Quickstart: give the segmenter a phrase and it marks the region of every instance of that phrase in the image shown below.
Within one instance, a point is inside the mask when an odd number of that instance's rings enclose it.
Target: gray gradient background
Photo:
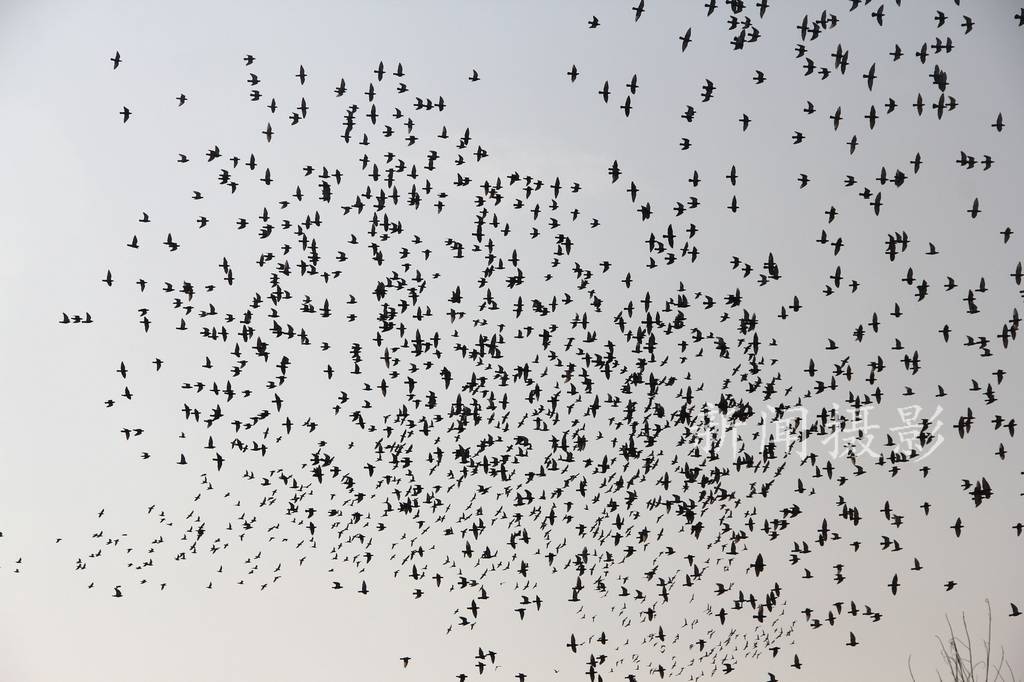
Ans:
[[[956,25],[964,12],[978,23],[969,39],[948,28],[959,47],[942,62],[960,105],[947,121],[910,113],[910,96],[926,89],[932,62],[888,61],[894,35],[908,53],[935,36],[932,6],[889,10],[883,40],[868,13],[846,14],[847,3],[774,3],[762,25],[763,41],[739,53],[728,48],[723,13],[703,22],[699,4],[648,2],[648,12],[634,25],[628,3],[206,3],[20,2],[0,1],[0,330],[0,426],[0,680],[450,680],[451,661],[468,661],[478,646],[498,650],[504,667],[486,679],[508,679],[522,669],[534,680],[583,678],[582,659],[567,660],[566,633],[585,629],[551,602],[528,628],[491,613],[474,631],[442,636],[452,605],[385,588],[391,571],[381,563],[380,586],[368,597],[327,590],[322,566],[291,572],[265,593],[228,584],[205,590],[209,568],[162,566],[167,591],[133,590],[126,599],[111,600],[109,585],[132,583],[116,565],[98,562],[85,580],[72,569],[96,528],[146,538],[153,532],[144,509],[154,503],[174,514],[188,514],[195,473],[137,457],[117,433],[123,422],[103,410],[102,398],[120,389],[113,371],[121,360],[142,367],[153,355],[138,346],[138,325],[99,280],[108,267],[128,282],[143,272],[157,286],[163,269],[213,277],[221,255],[232,248],[230,230],[213,235],[170,268],[163,252],[123,253],[142,210],[159,217],[152,241],[169,230],[187,241],[196,210],[186,203],[206,148],[254,150],[275,167],[351,163],[353,149],[323,145],[338,133],[341,112],[329,92],[345,76],[353,98],[364,89],[376,64],[402,62],[412,89],[445,95],[449,132],[469,127],[490,154],[485,166],[491,176],[516,169],[583,182],[586,212],[602,216],[601,230],[576,243],[581,256],[597,261],[610,253],[620,277],[627,261],[640,290],[675,290],[664,269],[645,270],[647,231],[664,229],[675,201],[693,193],[685,182],[695,167],[701,170],[703,258],[686,278],[728,292],[736,280],[723,266],[733,253],[757,265],[769,250],[785,265],[781,286],[809,306],[797,321],[787,321],[780,365],[796,374],[827,337],[844,338],[874,310],[887,312],[908,264],[937,287],[947,273],[962,283],[952,296],[934,294],[877,342],[912,336],[927,362],[918,380],[920,402],[932,408],[935,383],[959,392],[942,403],[947,424],[927,482],[904,476],[873,492],[913,517],[902,531],[929,569],[919,579],[901,569],[905,587],[897,601],[886,598],[891,566],[860,557],[815,556],[819,573],[844,560],[853,592],[886,612],[881,623],[856,626],[863,647],[843,647],[846,629],[796,629],[803,672],[761,660],[742,671],[747,680],[771,668],[788,680],[906,680],[906,656],[913,655],[920,680],[936,661],[934,635],[963,610],[980,627],[986,597],[993,601],[995,639],[1024,673],[1024,618],[1007,619],[1009,601],[1023,604],[1022,547],[1008,527],[1022,518],[1019,447],[1001,464],[991,454],[999,441],[990,431],[960,442],[949,423],[962,408],[963,387],[1001,366],[1010,373],[995,408],[1011,415],[1022,398],[1020,353],[986,360],[931,333],[946,321],[964,333],[998,326],[1020,300],[1006,276],[1023,254],[1019,234],[1005,247],[997,231],[1018,224],[1024,121],[1024,34],[1011,19],[1017,8],[1003,2],[940,3]],[[825,55],[839,41],[852,52],[848,78],[804,79],[792,53],[799,19],[826,6],[841,16],[840,30],[814,46]],[[330,105],[332,113],[261,146],[266,109],[246,101],[248,70],[257,71],[282,102],[305,94],[292,76],[301,62],[310,74],[311,120]],[[920,150],[926,165],[897,195],[889,189],[880,218],[841,181],[847,173],[866,179],[907,162]],[[838,262],[864,285],[857,297],[814,297],[837,264],[814,242],[829,204],[841,210],[833,231],[847,242]],[[656,207],[655,220],[641,226],[620,182],[610,192],[605,170],[615,158]],[[147,401],[136,400],[134,423],[168,423],[180,400],[153,383]],[[805,602],[828,608],[828,579],[805,588],[796,581],[784,584],[792,618]],[[987,474],[998,494],[976,514],[955,481]],[[886,232],[911,231],[915,256],[892,265],[881,255]],[[966,320],[958,294],[983,275],[990,281],[979,319]],[[891,95],[901,107],[869,134],[861,115]],[[992,171],[963,171],[953,163],[960,150],[997,158]],[[104,324],[63,329],[54,324],[60,311],[88,310]],[[741,170],[738,214],[723,210],[733,191],[720,180],[733,163]],[[633,72],[641,83],[629,120],[616,107]],[[849,124],[833,134],[827,103],[842,103]],[[875,60],[880,80],[870,96],[859,76]],[[973,522],[957,542],[947,526],[961,513]],[[421,210],[416,231],[451,230]],[[712,104],[697,104],[705,77],[719,86]],[[695,42],[684,56],[675,37],[692,24]],[[748,304],[772,330],[774,308],[758,309],[756,290]],[[927,524],[914,512],[926,494],[936,508]],[[594,94],[607,78],[615,94],[607,106]],[[985,213],[973,222],[964,213],[976,195]],[[919,255],[928,240],[944,253],[933,262]],[[768,83],[756,89],[749,81],[755,67],[766,71]],[[686,154],[667,142],[687,135],[695,144]],[[700,110],[693,125],[678,118],[690,102]],[[1009,125],[1001,135],[988,127],[1000,110]],[[863,147],[851,158],[844,145],[854,131]],[[746,110],[755,121],[742,135],[735,118]],[[571,86],[564,72],[575,62],[583,75]],[[117,49],[126,61],[115,73],[107,60]],[[813,118],[799,112],[808,98],[820,106]],[[180,150],[197,162],[182,168],[173,163]],[[788,143],[797,128],[809,136],[801,147]],[[807,190],[795,188],[800,171],[813,176]],[[127,126],[116,113],[125,104],[135,113]],[[591,13],[604,22],[595,32],[584,27]],[[955,592],[941,593],[941,581],[958,580]],[[403,654],[414,659],[404,674],[396,660]],[[258,59],[250,70],[240,64],[245,52]],[[190,99],[180,110],[172,99],[181,91]],[[466,82],[475,67],[483,80]]]

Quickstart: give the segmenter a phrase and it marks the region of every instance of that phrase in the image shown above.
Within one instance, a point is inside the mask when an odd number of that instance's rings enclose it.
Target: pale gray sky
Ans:
[[[410,91],[445,100],[445,112],[414,112],[421,148],[442,150],[445,182],[462,172],[478,183],[516,171],[563,184],[561,219],[578,206],[570,262],[614,264],[591,285],[606,302],[592,324],[605,336],[621,306],[650,290],[656,305],[673,296],[681,282],[720,301],[713,311],[689,313],[696,324],[735,336],[737,320],[719,323],[722,298],[742,285],[745,307],[757,314],[785,385],[810,386],[804,370],[812,356],[823,376],[847,355],[859,381],[808,402],[816,408],[868,390],[865,366],[879,355],[886,357],[885,401],[876,411],[881,434],[897,422],[897,406],[941,407],[944,442],[928,460],[931,473],[875,471],[840,488],[793,464],[769,499],[743,505],[760,522],[797,503],[804,512],[778,541],[748,540],[742,560],[762,552],[786,603],[781,622],[797,624],[780,659],[740,660],[741,679],[905,679],[910,654],[921,677],[938,663],[935,639],[947,614],[982,625],[985,598],[992,602],[994,638],[1024,672],[1024,618],[1008,618],[1010,601],[1024,606],[1021,576],[1021,456],[1008,433],[990,428],[995,413],[1011,418],[1021,401],[1021,353],[994,338],[1021,298],[1009,275],[1023,255],[1017,234],[1005,246],[999,230],[1017,227],[1024,93],[1018,85],[1024,36],[1008,3],[886,3],[884,31],[870,15],[877,3],[849,14],[849,3],[774,3],[757,25],[763,37],[740,52],[731,49],[725,8],[708,18],[699,3],[648,2],[638,23],[628,2],[201,3],[0,2],[0,188],[0,319],[2,444],[0,454],[0,680],[452,680],[460,670],[485,679],[584,679],[587,658],[567,651],[569,632],[581,639],[604,631],[643,665],[690,660],[694,618],[708,628],[713,585],[675,596],[657,620],[672,637],[665,652],[636,644],[653,630],[635,614],[625,627],[609,598],[588,603],[588,623],[564,600],[574,573],[537,577],[545,608],[519,622],[515,571],[494,572],[478,625],[444,634],[468,595],[440,590],[413,600],[409,564],[387,560],[405,530],[397,523],[374,539],[375,558],[361,575],[322,549],[268,540],[267,526],[290,518],[259,505],[265,491],[240,479],[246,469],[298,471],[321,436],[357,471],[377,437],[326,415],[342,385],[360,403],[362,383],[384,376],[374,343],[374,287],[382,269],[367,259],[366,219],[325,207],[320,243],[326,261],[346,249],[345,296],[334,289],[332,322],[301,320],[313,335],[334,339],[332,356],[305,364],[294,346],[289,408],[324,420],[323,429],[269,463],[230,463],[197,503],[201,472],[212,473],[201,430],[183,442],[182,383],[197,380],[205,357],[229,368],[229,349],[173,330],[178,316],[160,290],[164,282],[219,285],[211,300],[221,312],[241,312],[266,279],[254,262],[269,246],[233,228],[291,193],[306,164],[343,170],[342,202],[368,185],[357,158],[383,152],[339,141],[345,107],[356,101],[365,122],[367,85],[375,82],[382,119],[398,107],[392,74],[378,85],[371,69],[402,63]],[[441,276],[426,295],[437,317],[422,328],[448,331],[445,299],[456,282],[475,305],[481,259],[451,260],[445,237],[472,243],[474,196],[445,186],[451,198],[444,214],[396,208],[392,214],[435,251],[416,267]],[[513,232],[499,247],[503,258],[515,247],[528,275],[551,261],[553,233],[506,205],[497,209]],[[807,47],[816,64],[830,66],[837,43],[850,51],[848,75],[806,78],[795,51],[801,17],[834,11],[841,22]],[[702,258],[649,269],[646,239],[673,224],[679,244],[693,221]],[[215,183],[229,156],[252,154],[276,176],[272,192],[252,180],[232,196]],[[711,400],[734,365],[706,357],[671,365]],[[907,172],[916,152],[924,164],[898,191],[886,184],[879,217],[857,193],[885,168]],[[938,95],[928,76],[936,62],[948,73],[956,110],[919,117],[910,107],[920,91],[929,105]],[[443,124],[455,139],[467,128],[489,154],[482,163],[451,168],[452,141],[430,140]],[[231,547],[176,562],[196,513],[207,523],[204,543],[223,536]],[[824,518],[844,536],[788,567],[793,541],[813,541]],[[564,269],[560,280],[529,279],[519,294],[527,301],[573,290]],[[977,510],[959,483],[984,475],[997,493]],[[800,610],[810,606],[823,619],[836,600],[848,603],[835,627],[809,628]],[[922,371],[911,378],[890,348],[896,336],[922,357]],[[883,254],[886,234],[906,230],[912,245],[894,264]],[[951,36],[956,48],[921,64],[912,53],[939,37]],[[761,288],[754,281],[770,251],[783,270],[782,280]],[[438,543],[431,571],[464,544],[423,532],[424,542]],[[823,296],[837,264],[861,289]],[[349,378],[348,346],[362,342],[366,378]],[[883,331],[856,345],[851,333],[875,311]],[[978,422],[968,440],[957,438],[953,423],[971,405]],[[997,367],[1007,372],[992,406],[970,385],[994,383]],[[870,130],[863,116],[892,97],[899,107]],[[857,527],[837,524],[839,495],[864,517]],[[498,651],[498,670],[473,671],[476,648]],[[885,613],[880,623],[845,616],[850,601]],[[239,513],[259,514],[258,530],[236,543]],[[929,298],[915,304],[906,268],[931,284]],[[89,310],[97,324],[59,326],[60,313]],[[718,579],[764,592],[739,565]],[[957,166],[960,151],[996,161],[990,170]],[[983,278],[979,315],[967,315],[963,297]],[[989,337],[994,358],[962,345],[967,335]],[[343,325],[348,286],[359,298],[357,323]],[[619,108],[633,73],[639,84],[629,119]],[[887,500],[908,521],[894,529],[878,511]],[[586,299],[551,316],[564,332]],[[823,229],[844,243],[840,256],[814,241]],[[286,119],[305,96],[310,117],[293,128]],[[728,268],[733,255],[756,268],[747,281]],[[228,290],[218,265],[228,257],[240,285]],[[248,73],[258,73],[264,101],[249,102]],[[144,336],[138,323],[137,308],[148,307],[156,329]],[[132,401],[119,398],[121,361],[128,366]],[[777,311],[796,294],[804,309],[784,321]],[[382,148],[402,153],[403,121],[387,120],[400,132]],[[672,208],[693,194],[702,206],[677,217]],[[123,439],[121,427],[146,426],[141,444]],[[432,438],[412,442],[419,465],[434,446]],[[397,408],[403,400],[399,377],[383,403]],[[676,533],[675,523],[650,514],[641,521]],[[329,385],[319,371],[329,360],[342,378]],[[533,359],[534,346],[511,344],[508,354]],[[883,534],[901,540],[899,553],[879,549]],[[159,244],[169,231],[183,246],[173,254]],[[752,633],[745,611],[726,627]],[[705,78],[716,83],[714,99],[700,103]],[[635,209],[650,200],[655,216],[643,223]],[[615,159],[624,176],[612,186],[606,170]],[[684,54],[677,37],[690,26],[694,41]],[[874,62],[878,77],[870,93],[862,76]],[[895,65],[887,55],[897,41],[907,55]],[[216,144],[225,157],[207,165],[204,153]],[[621,679],[633,669],[627,661],[604,679]],[[886,585],[895,572],[903,586],[895,599]],[[816,496],[790,494],[798,477]],[[844,121],[837,132],[828,117],[841,105]],[[949,528],[959,516],[967,528],[958,540]],[[966,214],[976,196],[983,210],[975,221]],[[260,133],[270,119],[276,134],[269,145]],[[949,345],[936,332],[947,322],[954,331]],[[847,579],[838,586],[830,577],[841,562]],[[506,310],[489,317],[514,331]],[[976,22],[969,36],[959,26],[965,13]],[[937,7],[950,16],[941,29],[932,18]],[[990,125],[1001,111],[1007,127],[999,134]],[[612,95],[606,105],[597,93],[607,79]],[[274,117],[264,105],[272,95],[282,107]],[[309,75],[304,87],[293,77],[301,63]],[[159,376],[149,364],[155,355],[167,361]],[[343,77],[349,90],[340,100],[332,92]],[[941,290],[947,275],[960,283],[950,294]],[[692,124],[679,117],[689,104],[697,110]],[[625,192],[632,181],[640,188],[636,205]],[[138,252],[124,248],[134,234],[144,245]],[[152,546],[155,565],[138,571]],[[173,465],[189,447],[190,467]],[[462,342],[476,341],[467,318]],[[737,187],[722,178],[736,165]],[[109,267],[118,285],[99,282]],[[851,630],[862,646],[843,646]],[[789,668],[795,649],[805,668]],[[890,317],[896,299],[907,315]],[[734,193],[741,209],[725,210]]]

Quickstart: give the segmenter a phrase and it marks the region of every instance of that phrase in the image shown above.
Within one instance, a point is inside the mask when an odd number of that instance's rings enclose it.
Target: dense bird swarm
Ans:
[[[122,533],[108,512],[91,539],[71,539],[88,586],[128,599],[138,590],[173,590],[168,567],[195,563],[206,588],[262,591],[295,574],[372,601],[381,591],[442,600],[452,617],[436,627],[450,633],[493,618],[528,629],[554,611],[572,615],[563,640],[573,664],[556,675],[594,680],[699,679],[744,669],[754,658],[778,680],[801,668],[803,632],[831,631],[821,646],[871,648],[872,625],[901,606],[906,584],[918,586],[915,599],[941,599],[959,579],[916,548],[922,535],[953,543],[974,533],[989,543],[1019,543],[1022,525],[992,527],[986,514],[998,491],[1010,504],[1021,495],[1013,398],[1001,401],[1017,380],[1022,268],[1007,203],[985,189],[1004,164],[1003,140],[1019,122],[1001,112],[997,95],[968,102],[958,97],[981,28],[958,3],[861,2],[808,14],[785,34],[761,32],[776,4],[712,0],[672,38],[687,104],[673,128],[657,133],[677,157],[675,177],[665,179],[618,159],[548,177],[503,164],[444,94],[418,89],[414,65],[385,60],[348,75],[276,63],[265,76],[258,51],[239,60],[234,86],[247,107],[232,124],[247,143],[229,146],[201,130],[177,158],[154,162],[177,173],[162,205],[132,206],[140,222],[110,244],[118,264],[99,264],[94,296],[110,298],[131,330],[114,340],[152,359],[111,367],[105,416],[138,466],[188,469],[195,486],[173,493],[190,501],[187,516],[148,506],[149,537]],[[576,64],[553,64],[570,96],[590,102],[595,116],[633,122],[662,86],[639,73],[623,82],[590,69],[583,54]],[[748,213],[746,194],[777,161],[734,159],[758,139],[785,143],[804,172],[783,181],[785,214]],[[450,678],[527,679],[518,664],[530,656],[490,642],[451,665]],[[578,31],[600,32],[657,19],[658,4],[641,1],[616,13],[579,19]],[[687,58],[712,43],[752,65],[747,82],[717,78],[716,66]],[[763,43],[793,52],[789,68],[805,89],[771,90],[778,75],[756,67]],[[774,246],[753,256],[729,232],[743,221],[773,235]],[[91,310],[68,310],[57,317],[71,335],[114,323]],[[112,111],[128,131],[146,118],[127,87]],[[934,202],[962,242],[914,212],[919,202]],[[881,129],[906,132],[911,155],[872,143]],[[928,193],[939,181],[971,187],[971,201]],[[762,124],[756,98],[776,99],[786,119]],[[997,617],[1016,616],[1021,595],[992,595]],[[717,167],[691,167],[688,153],[717,147]],[[124,78],[136,55],[116,53],[111,78]],[[416,669],[416,657],[397,651],[394,677]],[[853,23],[872,40],[847,45],[842,30]],[[812,246],[816,261],[788,256],[795,241]],[[488,75],[468,64],[466,88],[482,87]],[[165,108],[198,106],[194,98],[170,92]],[[804,187],[829,198],[806,210]],[[314,118],[331,136],[303,136]],[[1024,14],[1008,7],[1004,21],[1020,26]]]

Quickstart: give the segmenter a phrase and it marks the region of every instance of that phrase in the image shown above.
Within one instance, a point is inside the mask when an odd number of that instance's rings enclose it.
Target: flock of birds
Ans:
[[[192,227],[162,225],[160,208],[140,207],[139,225],[119,248],[159,252],[167,271],[146,273],[103,268],[100,286],[138,323],[132,344],[153,356],[149,366],[123,362],[112,370],[107,414],[152,397],[133,380],[161,381],[182,406],[158,425],[121,419],[119,440],[149,466],[182,466],[194,470],[193,509],[181,518],[152,505],[145,514],[159,530],[149,539],[118,533],[107,514],[74,565],[86,576],[105,560],[129,570],[117,584],[85,582],[118,598],[169,586],[161,567],[207,559],[209,589],[233,583],[263,591],[307,562],[328,566],[323,587],[372,597],[380,589],[449,602],[448,633],[494,617],[533,627],[553,611],[571,613],[578,626],[563,636],[573,667],[557,673],[594,680],[700,679],[740,670],[752,659],[770,660],[771,681],[802,667],[800,642],[808,630],[832,630],[835,646],[859,647],[918,574],[937,596],[956,588],[958,579],[915,553],[915,535],[933,533],[952,543],[968,533],[991,533],[991,542],[1020,542],[1024,525],[986,528],[983,514],[995,493],[1020,497],[1013,403],[998,400],[1015,379],[1023,266],[981,273],[968,282],[940,275],[942,259],[957,259],[926,226],[892,226],[884,238],[854,223],[883,224],[888,199],[930,168],[986,172],[999,165],[1000,134],[1015,122],[995,109],[986,121],[960,120],[956,84],[943,67],[974,35],[976,23],[952,2],[934,15],[935,40],[891,47],[889,61],[920,60],[920,91],[887,93],[885,67],[830,39],[838,25],[857,20],[879,33],[906,3],[852,0],[848,18],[827,11],[805,17],[795,29],[795,68],[808,78],[840,80],[873,102],[863,110],[808,100],[798,117],[825,117],[850,156],[886,118],[906,127],[923,116],[966,128],[988,148],[935,159],[926,149],[870,179],[847,176],[842,189],[860,194],[864,209],[846,223],[827,205],[814,234],[785,234],[784,239],[813,241],[833,272],[817,290],[788,290],[786,271],[801,266],[779,251],[714,263],[732,279],[721,291],[687,275],[717,240],[715,226],[700,222],[701,189],[714,184],[733,196],[724,208],[742,213],[742,167],[694,168],[684,176],[695,193],[669,209],[649,199],[627,165],[610,158],[604,187],[513,170],[485,176],[499,163],[437,94],[418,92],[401,62],[343,78],[298,67],[292,83],[269,82],[246,54],[238,72],[256,116],[247,149],[217,145],[181,152],[176,163],[202,166],[206,183],[187,197],[197,209]],[[354,173],[324,161],[288,168],[263,162],[269,148],[288,144],[291,131],[325,110],[339,122],[332,142],[356,164]],[[732,50],[750,49],[771,38],[758,27],[774,4],[708,0],[705,25],[688,26],[677,38],[683,55],[724,21]],[[862,456],[870,408],[945,398],[964,400],[962,412],[915,421],[906,440],[876,437],[873,458]],[[817,302],[852,307],[869,278],[884,279],[888,298],[870,301],[871,315],[825,334],[791,372],[791,340],[816,336],[816,324],[800,313]],[[587,191],[622,193],[632,206],[639,266],[624,254],[600,253],[600,235],[610,227],[588,208]],[[944,435],[944,449],[969,448],[981,431],[1001,444],[950,490],[922,456]],[[453,663],[452,678],[528,679],[499,647],[482,643],[471,660]],[[1013,229],[988,222],[983,194],[951,218],[1009,254],[1016,248]],[[866,601],[844,591],[847,575],[882,564],[893,577]],[[595,104],[617,103],[626,118],[636,109],[643,76],[634,75],[618,93],[602,77]],[[700,135],[693,122],[723,86],[707,79],[681,117],[693,132],[679,144],[681,157]],[[943,368],[965,356],[990,369],[966,385],[937,385]],[[581,30],[646,20],[654,8],[641,1],[618,15],[580,19]],[[872,492],[894,480],[931,491],[916,504],[894,497],[878,509]],[[212,254],[200,244],[206,233],[231,230],[239,252]],[[763,443],[755,436],[797,408],[807,419]],[[102,326],[105,320],[85,310],[58,313],[60,324]],[[946,311],[946,326],[895,324],[922,318],[925,304]],[[849,435],[835,458],[821,444],[839,430]],[[217,266],[204,280],[187,277],[184,263]],[[970,499],[971,513],[950,515],[945,499]],[[200,501],[218,498],[230,516],[200,510]],[[395,669],[416,669],[416,658],[397,651]],[[641,290],[637,270],[652,271],[658,286]],[[133,56],[113,53],[112,68],[120,74]],[[752,84],[769,88],[772,74],[757,69]],[[581,69],[572,64],[565,87],[579,87]],[[1003,602],[995,615],[1019,616],[1018,605]],[[139,118],[125,105],[118,114],[127,127]],[[843,258],[860,244],[871,259]],[[219,203],[234,220],[209,217]],[[152,435],[172,425],[177,441]],[[754,296],[777,304],[746,308]],[[937,340],[941,356],[922,350]],[[1024,26],[1024,11],[1006,18]],[[737,135],[752,122],[742,113]]]

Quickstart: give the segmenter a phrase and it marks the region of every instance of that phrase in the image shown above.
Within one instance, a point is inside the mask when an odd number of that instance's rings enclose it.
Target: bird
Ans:
[[[690,27],[678,38],[681,42],[681,52],[685,53],[686,50],[690,44],[692,39],[692,27]]]

